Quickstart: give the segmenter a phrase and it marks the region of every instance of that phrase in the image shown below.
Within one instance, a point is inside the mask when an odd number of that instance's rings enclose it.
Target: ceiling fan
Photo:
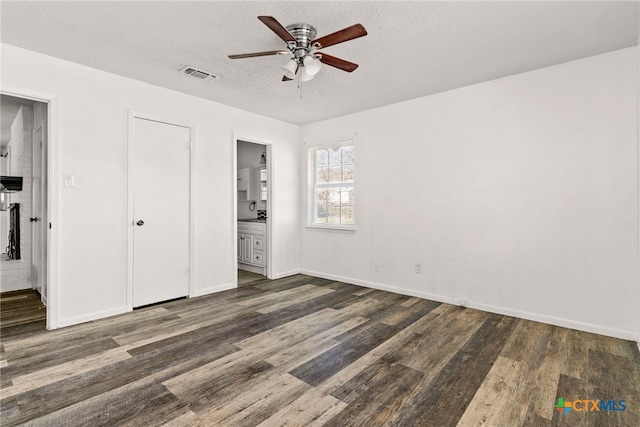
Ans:
[[[353,72],[359,65],[318,51],[318,50],[367,35],[365,28],[360,24],[356,24],[325,36],[316,39],[316,29],[311,25],[302,23],[290,25],[285,28],[274,17],[268,16],[260,16],[257,18],[268,27],[286,43],[286,50],[276,50],[242,54],[229,55],[229,59],[236,59],[276,55],[293,55],[283,68],[284,75],[281,81],[290,81],[297,77],[302,81],[310,80],[320,71],[321,63],[334,67],[347,72]]]

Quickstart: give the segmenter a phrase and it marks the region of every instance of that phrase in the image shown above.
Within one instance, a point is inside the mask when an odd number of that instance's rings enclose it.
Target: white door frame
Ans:
[[[59,102],[57,95],[21,87],[3,84],[0,87],[0,94],[41,102],[47,104],[47,140],[48,148],[47,163],[48,167],[47,174],[47,216],[45,220],[48,224],[47,253],[46,257],[47,269],[46,285],[47,289],[46,328],[50,330],[59,328],[59,296],[60,292],[59,271],[59,189],[58,185],[59,169],[59,145],[58,136]]]
[[[183,127],[190,129],[190,137],[189,194],[189,298],[195,295],[195,201],[195,128],[194,124],[147,114],[129,110],[128,112],[127,175],[127,261],[126,294],[126,311],[133,311],[133,247],[134,241],[133,237],[134,217],[133,207],[134,197],[134,191],[133,179],[134,175],[133,152],[134,136],[133,125],[135,119],[143,119]]]
[[[637,322],[638,331],[637,332],[637,340],[636,344],[640,352],[640,233],[639,233],[637,242],[638,258],[638,304],[637,311],[638,315]],[[637,150],[636,167],[640,169],[640,115],[636,118],[638,119],[637,136]],[[638,173],[638,207],[640,210],[640,173]],[[637,63],[637,81],[640,86],[640,60]],[[637,47],[638,54],[640,54],[640,38],[639,36]],[[637,100],[638,108],[640,112],[640,93]],[[640,216],[638,217],[639,223],[639,230],[640,228]],[[640,15],[640,9],[639,11],[639,17]]]
[[[40,293],[41,299],[45,306],[47,305],[46,284],[40,276],[39,280],[42,289],[38,289],[34,281],[33,266],[39,258],[34,255],[40,250],[37,246],[42,246],[43,241],[38,245],[35,244],[36,240],[42,237],[42,233],[38,233],[39,227],[37,223],[44,223],[42,212],[46,209],[42,203],[42,182],[46,179],[43,175],[41,170],[41,176],[40,191],[38,195],[33,189],[34,184],[32,179],[32,198],[31,200],[32,204],[30,217],[34,217],[39,218],[32,228],[31,246],[32,262],[32,268],[31,281],[32,289],[36,289]],[[33,122],[32,131],[32,177],[36,168],[42,169],[42,158],[44,151],[44,145],[45,137],[41,134],[42,144],[40,148],[40,161],[38,165],[34,163],[37,148],[35,147],[37,131],[46,129],[45,124],[45,120],[41,120],[39,123]],[[39,207],[40,212],[34,212],[35,206]],[[46,240],[46,232],[45,234],[45,242]]]
[[[233,234],[232,238],[233,244],[233,283],[237,288],[238,284],[237,273],[238,265],[236,256],[237,252],[237,205],[238,201],[237,194],[237,147],[238,141],[260,144],[266,146],[267,160],[266,166],[267,170],[267,212],[268,216],[267,223],[267,252],[266,275],[268,279],[273,279],[273,265],[274,251],[272,227],[275,216],[274,192],[273,177],[273,167],[275,166],[273,141],[259,137],[251,136],[234,132],[233,137],[232,162],[232,185],[233,213],[231,218]]]

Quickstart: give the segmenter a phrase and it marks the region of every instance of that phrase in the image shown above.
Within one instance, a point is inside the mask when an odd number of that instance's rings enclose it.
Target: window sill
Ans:
[[[355,226],[344,225],[326,224],[308,224],[307,223],[306,228],[311,229],[325,230],[334,231],[344,231],[355,232]]]

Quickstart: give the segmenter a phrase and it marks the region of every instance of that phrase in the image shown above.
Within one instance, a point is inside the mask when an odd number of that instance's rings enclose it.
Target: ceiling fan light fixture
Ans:
[[[304,66],[299,69],[298,74],[301,82],[303,82],[311,80],[314,78],[316,73],[311,74],[307,68],[307,67]]]
[[[311,55],[306,55],[303,60],[304,67],[306,73],[311,75],[314,76],[320,71],[321,67],[321,63],[318,59]]]
[[[294,59],[290,59],[282,68],[282,70],[285,76],[290,79],[294,79],[296,75],[296,73],[298,69],[298,64],[296,60]]]

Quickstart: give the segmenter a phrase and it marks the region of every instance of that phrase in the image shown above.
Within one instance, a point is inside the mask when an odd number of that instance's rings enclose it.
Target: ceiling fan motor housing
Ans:
[[[312,48],[311,42],[315,39],[317,32],[315,28],[308,24],[301,23],[297,24],[293,24],[285,27],[296,40],[296,44],[290,43],[288,46],[289,50],[294,54],[296,58],[302,58],[309,53]]]

